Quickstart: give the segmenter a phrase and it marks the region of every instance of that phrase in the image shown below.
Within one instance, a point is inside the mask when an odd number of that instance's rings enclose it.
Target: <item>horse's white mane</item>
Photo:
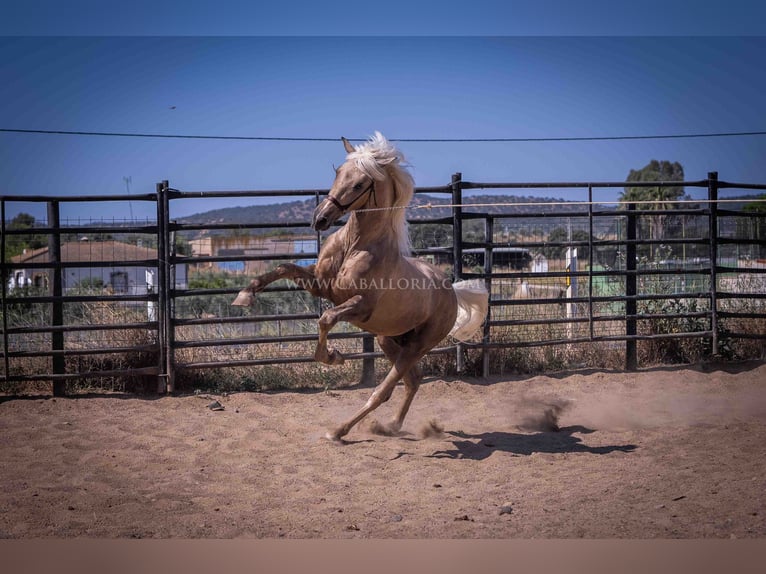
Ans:
[[[408,206],[414,194],[414,180],[407,170],[404,155],[385,138],[379,131],[375,131],[374,135],[366,142],[355,147],[355,150],[347,155],[347,161],[353,161],[356,167],[366,175],[374,180],[381,181],[385,179],[387,175],[392,178],[395,194],[394,206],[398,208],[392,211],[393,227],[398,239],[400,253],[405,256],[410,256],[412,251],[405,211],[404,207]]]
[[[373,136],[368,139],[368,141],[355,147],[355,151],[348,154],[347,159],[353,161],[358,169],[364,172],[367,176],[378,180],[382,180],[386,177],[382,168],[390,164],[399,165],[404,163],[404,155],[397,149],[377,130]]]

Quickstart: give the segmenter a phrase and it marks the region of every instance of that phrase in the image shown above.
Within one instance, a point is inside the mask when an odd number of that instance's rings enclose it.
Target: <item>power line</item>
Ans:
[[[568,142],[670,139],[710,138],[729,137],[758,136],[766,135],[766,131],[751,131],[749,132],[721,132],[707,133],[617,136],[550,137],[530,138],[390,138],[390,141],[401,142],[430,143],[508,143],[531,142]],[[271,141],[296,142],[337,142],[341,138],[307,137],[242,136],[199,135],[185,134],[161,134],[81,131],[0,128],[0,132],[13,133],[115,137],[152,138],[179,139],[220,140]],[[346,138],[352,141],[366,141],[366,138]]]

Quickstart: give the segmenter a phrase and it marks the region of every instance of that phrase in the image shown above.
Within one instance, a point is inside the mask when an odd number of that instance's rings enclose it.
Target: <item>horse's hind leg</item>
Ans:
[[[406,374],[420,357],[411,357],[406,353],[402,353],[382,382],[375,388],[372,394],[362,409],[357,412],[351,419],[342,425],[332,433],[328,433],[327,438],[338,441],[350,431],[352,427],[389,398],[395,386],[402,377],[405,372]]]
[[[241,306],[249,306],[253,305],[255,293],[260,292],[271,283],[281,279],[286,279],[294,281],[299,286],[317,297],[316,286],[316,279],[314,275],[314,264],[307,267],[300,266],[290,263],[282,263],[273,270],[253,279],[249,285],[239,292],[232,305]]]
[[[412,402],[419,387],[422,377],[418,368],[415,365],[410,371],[411,374],[413,370],[417,370],[417,376],[412,376],[408,374],[404,379],[405,387],[406,391],[405,398],[399,409],[396,416],[391,424],[391,429],[398,432],[401,428]]]
[[[421,379],[421,375],[416,363],[448,333],[443,320],[424,324],[423,326],[400,337],[393,338],[387,337],[379,337],[379,344],[393,364],[392,369],[383,380],[375,389],[365,405],[355,416],[328,437],[337,440],[349,432],[351,428],[390,397],[394,388],[400,379],[404,379],[406,390],[405,399],[392,423],[392,431],[398,431],[401,427],[419,386]]]
[[[392,423],[394,432],[400,428],[417,391],[421,378],[417,363],[424,354],[434,346],[444,334],[440,332],[435,333],[429,324],[423,330],[411,332],[399,340],[384,337],[378,338],[382,348],[392,362],[392,368],[381,383],[374,390],[364,407],[333,433],[328,434],[328,438],[338,441],[349,432],[351,428],[384,402],[389,399],[398,381],[404,378],[406,389],[406,395],[397,415]]]
[[[405,386],[406,392],[405,398],[396,415],[389,425],[380,430],[385,434],[392,434],[398,432],[401,428],[404,420],[422,380],[422,374],[416,362],[402,377]],[[394,338],[380,336],[377,341],[389,360],[393,366],[401,353],[402,348]],[[388,397],[384,397],[384,400],[388,400],[390,393]]]

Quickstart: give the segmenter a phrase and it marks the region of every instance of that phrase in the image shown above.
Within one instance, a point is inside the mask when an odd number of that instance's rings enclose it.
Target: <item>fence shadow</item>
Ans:
[[[558,432],[540,432],[532,434],[505,432],[491,432],[472,435],[461,432],[448,431],[445,433],[459,439],[453,441],[454,449],[436,451],[428,457],[433,458],[443,458],[484,460],[496,452],[506,452],[516,456],[527,456],[537,453],[559,454],[568,453],[585,453],[601,455],[617,452],[632,453],[638,446],[630,444],[593,447],[583,444],[581,438],[573,435],[576,433],[589,434],[596,431],[578,425],[561,428]]]
[[[68,401],[102,399],[114,399],[134,401],[150,401],[161,400],[168,395],[154,393],[116,392],[109,392],[89,391],[87,392],[71,393],[61,396],[57,396],[50,393],[32,393],[16,394],[10,393],[0,395],[0,404],[8,402],[28,401],[30,402],[43,400],[50,401],[63,400]]]

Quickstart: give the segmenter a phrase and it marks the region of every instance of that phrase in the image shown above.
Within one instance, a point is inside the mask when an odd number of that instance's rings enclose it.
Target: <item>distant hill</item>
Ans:
[[[177,223],[198,225],[215,224],[229,224],[233,225],[303,223],[310,222],[317,202],[312,198],[275,204],[217,209],[176,219]],[[575,204],[568,205],[566,201],[559,198],[506,195],[474,195],[464,198],[464,213],[486,213],[498,216],[505,214],[525,214],[536,216],[542,213],[571,213],[584,211],[584,206]],[[429,208],[408,210],[408,219],[415,220],[437,219],[452,216],[451,198],[433,196],[426,194],[416,194],[410,205],[414,207],[433,206]],[[196,235],[207,235],[217,233],[201,231]],[[539,205],[541,203],[557,203],[558,205],[549,206]],[[473,204],[488,204],[478,207],[469,207]],[[262,232],[273,232],[276,228],[262,230]],[[614,208],[613,204],[603,209]]]
[[[217,209],[176,219],[177,223],[198,225],[215,224],[230,224],[234,225],[243,224],[286,223],[300,223],[310,221],[316,204],[314,199],[307,199],[274,204],[251,206],[233,207]]]

